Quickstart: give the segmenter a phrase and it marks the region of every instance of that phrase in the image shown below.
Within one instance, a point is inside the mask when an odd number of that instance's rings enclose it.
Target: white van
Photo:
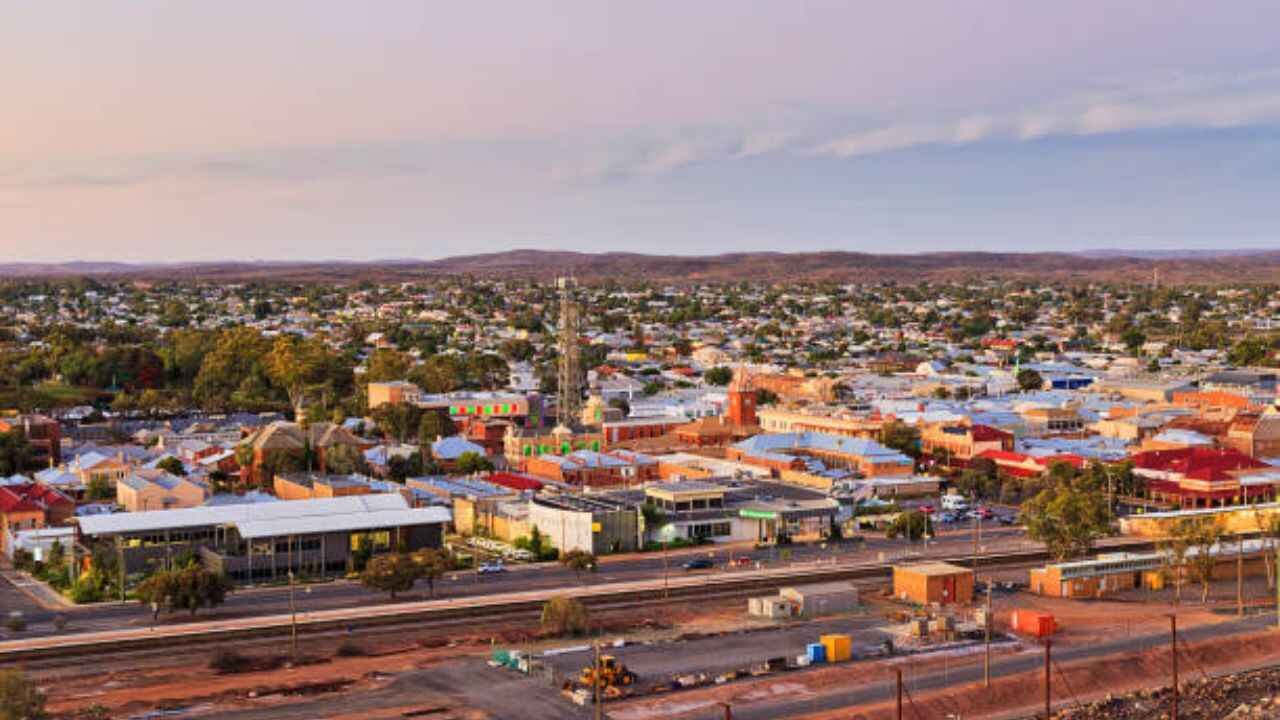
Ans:
[[[963,512],[968,510],[969,506],[968,502],[962,495],[954,494],[942,495],[941,501],[941,505],[944,510],[952,512]]]

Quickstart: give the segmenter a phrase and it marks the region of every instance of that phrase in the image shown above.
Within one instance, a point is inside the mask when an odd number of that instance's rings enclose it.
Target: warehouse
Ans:
[[[450,512],[444,508],[413,509],[399,493],[370,495],[259,504],[255,503],[76,517],[79,542],[87,552],[104,546],[118,551],[128,573],[138,573],[165,566],[178,556],[192,552],[211,570],[222,572],[235,581],[248,582],[283,577],[290,571],[322,577],[350,570],[353,552],[365,548],[374,553],[400,547],[409,550],[441,547],[444,527],[450,520]]]
[[[897,599],[922,605],[937,603],[942,604],[968,604],[972,599],[974,587],[974,576],[972,570],[947,563],[934,562],[908,566],[895,566],[893,573],[893,594]]]
[[[780,588],[779,596],[793,604],[796,609],[795,614],[807,617],[816,617],[824,615],[851,611],[857,608],[859,601],[857,588],[850,582],[832,582]]]

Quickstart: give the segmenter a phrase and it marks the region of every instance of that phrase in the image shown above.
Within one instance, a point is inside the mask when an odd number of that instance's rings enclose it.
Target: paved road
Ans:
[[[453,573],[436,583],[436,597],[461,598],[560,587],[661,578],[665,573],[684,575],[682,564],[693,556],[713,555],[718,568],[697,573],[733,572],[723,569],[731,554],[736,559],[745,555],[770,567],[783,562],[779,548],[735,552],[709,545],[705,551],[672,553],[665,561],[661,553],[625,556],[602,561],[598,572],[578,575],[554,563],[513,567],[506,573],[480,576],[473,572]],[[23,595],[14,601],[29,621],[25,637],[54,633],[52,618],[59,612],[69,617],[68,633],[144,627],[150,624],[150,612],[136,603],[110,603],[59,610],[39,608]],[[838,558],[844,561],[874,561],[883,554],[887,561],[899,557],[909,546],[918,553],[924,547],[918,543],[910,546],[902,540],[889,540],[881,536],[867,536],[865,541],[826,545],[797,545],[789,548],[792,563],[799,564]],[[298,612],[387,604],[385,595],[369,591],[355,582],[336,581],[296,588],[295,597]],[[286,587],[248,588],[232,594],[222,607],[197,619],[227,619],[289,613],[289,592]],[[1026,542],[1021,529],[1005,527],[983,529],[983,546],[988,553],[1024,547]],[[929,546],[929,554],[958,554],[972,551],[972,534],[965,530],[943,531]],[[10,582],[0,581],[0,603],[17,591]],[[420,582],[418,600],[426,597],[426,587]],[[175,616],[165,622],[185,622],[185,617]]]

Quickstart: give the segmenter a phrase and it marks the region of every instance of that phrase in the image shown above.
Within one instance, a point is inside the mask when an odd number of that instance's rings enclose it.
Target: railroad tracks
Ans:
[[[772,591],[784,586],[805,583],[883,579],[892,575],[891,562],[868,564],[818,564],[778,568],[680,576],[641,581],[607,583],[513,593],[500,597],[432,600],[361,608],[348,608],[300,613],[296,621],[297,629],[310,635],[401,626],[472,624],[485,620],[501,622],[517,618],[536,618],[546,600],[557,595],[572,595],[590,608],[603,611],[631,609],[693,599],[722,599]],[[292,616],[285,614],[229,620],[214,620],[144,629],[133,629],[50,636],[0,642],[0,663],[111,654],[160,648],[193,647],[227,641],[277,637],[291,633]],[[1046,561],[1047,555],[1043,549],[1026,549],[979,556],[979,569],[997,570]],[[1129,540],[1106,542],[1101,551],[1149,549],[1151,542]],[[973,563],[973,555],[950,555],[919,558],[968,566]]]

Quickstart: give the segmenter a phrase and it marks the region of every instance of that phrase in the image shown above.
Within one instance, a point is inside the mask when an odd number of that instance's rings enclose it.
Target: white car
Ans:
[[[495,562],[487,562],[480,565],[478,569],[478,574],[489,574],[502,573],[506,571],[504,564],[500,561]]]

